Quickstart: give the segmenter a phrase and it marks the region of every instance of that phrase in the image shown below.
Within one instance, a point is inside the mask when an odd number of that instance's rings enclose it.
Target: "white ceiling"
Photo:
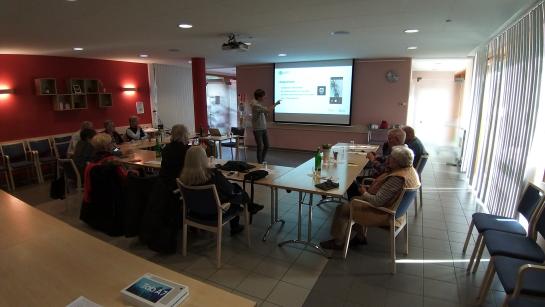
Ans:
[[[464,57],[475,47],[484,41],[513,15],[536,1],[532,0],[285,0],[266,1],[262,0],[80,0],[73,2],[62,0],[0,0],[0,53],[53,55],[186,65],[190,57],[205,57],[209,68],[233,67],[241,64],[347,58],[395,57],[440,58]],[[250,52],[223,52],[220,47],[226,39],[221,33],[236,32],[252,37]],[[183,30],[176,26],[182,22],[194,24],[193,29]],[[350,31],[350,35],[333,36],[328,33],[340,30]],[[418,28],[420,33],[408,35],[401,31],[410,28]],[[151,55],[147,60],[137,56],[143,53]],[[72,47],[84,47],[85,51],[75,52]],[[287,57],[278,58],[277,53],[288,53]],[[407,46],[418,46],[417,50],[407,50]],[[167,51],[174,48],[179,52]]]
[[[412,64],[412,71],[442,71],[457,72],[465,70],[468,64],[468,59],[413,59]]]

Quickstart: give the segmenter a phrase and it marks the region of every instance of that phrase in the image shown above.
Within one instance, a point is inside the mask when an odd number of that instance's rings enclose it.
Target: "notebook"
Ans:
[[[209,132],[211,136],[222,136],[222,135],[219,129],[217,128],[209,128]]]

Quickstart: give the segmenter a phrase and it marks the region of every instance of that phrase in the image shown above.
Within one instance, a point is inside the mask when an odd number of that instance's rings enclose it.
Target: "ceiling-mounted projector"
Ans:
[[[240,42],[236,40],[236,36],[234,33],[230,33],[229,35],[228,33],[228,41],[222,44],[222,50],[230,50],[247,51],[249,48],[248,44],[243,42]]]

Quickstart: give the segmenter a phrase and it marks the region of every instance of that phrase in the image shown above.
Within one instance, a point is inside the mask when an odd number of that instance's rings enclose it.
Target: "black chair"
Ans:
[[[71,159],[57,159],[57,178],[63,175],[64,179],[64,191],[66,211],[68,207],[69,202],[67,197],[74,189],[77,195],[81,195],[83,192],[83,174],[80,174],[73,160]]]
[[[422,154],[416,166],[416,170],[418,174],[421,185],[419,189],[420,205],[421,209],[423,205],[422,190],[422,173],[427,163],[429,156],[428,154]],[[415,202],[415,216],[417,213],[418,209],[417,202]]]
[[[480,290],[478,304],[482,304],[488,292],[494,276],[494,272],[496,272],[506,294],[504,306],[545,306],[545,266],[541,263],[502,256],[492,257]],[[542,305],[531,305],[540,301]]]
[[[229,141],[221,143],[222,147],[227,147],[231,149],[231,153],[232,159],[238,160],[240,155],[240,151],[244,151],[244,160],[246,160],[247,159],[245,142],[245,129],[243,128],[232,127],[231,130],[232,137]],[[233,150],[237,151],[236,152],[236,156],[233,155]]]
[[[123,216],[125,209],[126,196],[122,178],[118,175],[117,165],[108,163],[109,164],[95,165],[90,171],[89,176],[91,188],[88,203],[85,199],[82,203],[80,214],[80,219],[96,229],[104,232],[111,236],[119,236],[123,234],[124,221]]]
[[[55,166],[57,162],[57,158],[51,144],[50,140],[46,138],[47,139],[35,140],[29,140],[27,143],[30,150],[36,155],[38,164],[39,175],[42,183],[44,179],[42,167],[43,165],[47,165],[51,166],[50,170],[56,170]]]
[[[124,219],[124,235],[127,237],[137,236],[140,232],[140,228],[142,224],[142,220],[146,211],[146,207],[152,195],[152,190],[159,178],[158,175],[147,176],[143,177],[129,174],[127,180],[127,206],[125,206]]]
[[[15,189],[15,184],[13,176],[13,172],[19,170],[24,169],[28,172],[29,169],[33,170],[39,183],[40,181],[37,159],[35,158],[33,153],[27,151],[25,147],[23,142],[17,142],[19,143],[5,144],[0,146],[0,152],[2,153],[4,162],[6,166],[12,189]]]
[[[474,213],[469,228],[464,245],[463,252],[465,254],[474,226],[479,233],[467,270],[470,271],[475,261],[473,272],[476,272],[484,248],[483,239],[483,232],[491,230],[523,236],[527,235],[526,229],[518,222],[518,214],[524,216],[529,223],[530,228],[529,233],[533,232],[535,225],[534,221],[537,217],[537,214],[541,209],[545,201],[545,191],[533,184],[529,183],[521,197],[517,206],[517,214],[514,218],[484,213]]]
[[[140,229],[139,238],[142,243],[147,245],[149,249],[164,254],[175,253],[178,245],[178,237],[182,221],[182,204],[180,201],[180,193],[177,187],[175,178],[173,180],[175,188],[174,190],[169,182],[160,178],[155,183],[152,188],[148,202],[146,205]]]
[[[69,136],[65,136],[53,137],[53,148],[55,152],[55,154],[58,159],[64,159],[68,158],[68,151],[72,139],[72,135],[67,135]]]
[[[8,169],[5,162],[3,158],[4,157],[0,155],[0,173],[4,173],[4,177],[8,191],[10,191],[14,188],[11,187],[11,183],[9,175]]]
[[[222,227],[231,220],[241,213],[230,210],[224,211],[227,204],[221,204],[215,185],[193,186],[186,186],[177,178],[177,183],[182,195],[183,201],[183,225],[182,229],[183,235],[182,252],[183,256],[187,256],[187,227],[190,226],[212,232],[216,234],[217,247],[216,248],[217,268],[221,268],[221,253]],[[247,242],[250,248],[250,229],[248,207],[244,205],[243,213],[245,218]],[[216,217],[211,219],[201,217],[209,217],[214,216]]]

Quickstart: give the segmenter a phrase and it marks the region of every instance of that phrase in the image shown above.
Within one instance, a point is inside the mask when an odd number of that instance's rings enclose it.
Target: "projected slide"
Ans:
[[[279,122],[309,123],[322,124],[350,125],[352,73],[353,60],[338,60],[336,61],[303,62],[293,63],[279,63],[275,65],[275,90],[274,101],[281,100],[281,104],[275,108],[274,121]]]

